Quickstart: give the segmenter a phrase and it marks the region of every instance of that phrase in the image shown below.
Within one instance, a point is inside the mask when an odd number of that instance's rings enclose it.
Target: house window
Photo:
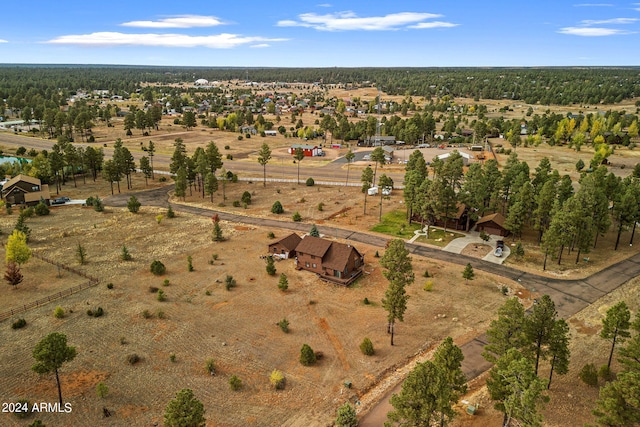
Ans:
[[[337,270],[334,270],[334,276],[338,278],[342,277],[341,276],[341,272]]]
[[[314,263],[312,264],[313,268],[317,268],[317,267],[316,263]]]
[[[32,186],[32,191],[39,191],[39,186]]]
[[[360,265],[360,259],[355,259],[355,263],[354,264],[355,268],[358,268]]]
[[[309,262],[305,262],[305,267],[309,268],[310,266]]]

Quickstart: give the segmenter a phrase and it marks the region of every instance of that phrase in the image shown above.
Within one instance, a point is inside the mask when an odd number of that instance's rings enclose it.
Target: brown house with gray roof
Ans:
[[[37,205],[42,198],[49,205],[50,194],[48,184],[41,184],[40,179],[20,174],[6,182],[2,187],[1,193],[3,198],[8,205],[19,204],[24,204],[28,206]]]
[[[357,251],[353,246],[306,235],[295,248],[296,258],[296,268],[311,271],[317,274],[321,279],[347,286],[362,274],[362,270],[364,265],[364,256]]]

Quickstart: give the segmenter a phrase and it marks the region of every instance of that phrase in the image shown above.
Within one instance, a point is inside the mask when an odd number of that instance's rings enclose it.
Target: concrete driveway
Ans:
[[[510,248],[506,245],[504,246],[502,256],[500,257],[495,256],[494,253],[498,240],[503,240],[503,236],[494,235],[490,235],[490,238],[487,242],[481,239],[478,232],[472,231],[473,232],[462,233],[466,236],[455,239],[442,249],[443,250],[448,252],[460,254],[465,247],[470,244],[480,244],[492,246],[492,251],[481,259],[498,264],[502,264],[510,254]],[[460,231],[456,231],[456,233],[460,233]]]

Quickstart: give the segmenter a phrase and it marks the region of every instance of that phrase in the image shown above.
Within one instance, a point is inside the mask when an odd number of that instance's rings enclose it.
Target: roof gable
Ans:
[[[6,189],[16,184],[21,181],[31,184],[40,186],[42,184],[41,183],[40,179],[21,174],[19,174],[13,178],[8,181],[4,186],[5,190]]]
[[[332,242],[324,239],[308,235],[306,235],[295,248],[296,252],[320,257],[322,258],[331,246]]]
[[[291,234],[283,238],[276,242],[270,244],[269,246],[275,245],[278,244],[283,246],[290,251],[295,250],[298,245],[302,239],[300,236],[295,233],[291,233]]]
[[[348,244],[344,244],[336,242],[332,242],[329,250],[323,260],[323,266],[338,271],[344,271],[348,264],[349,259],[352,253],[355,252],[356,256],[361,257],[360,253],[352,246]]]
[[[484,216],[478,220],[476,224],[481,224],[489,222],[493,222],[499,226],[503,228],[504,228],[504,225],[505,219],[503,215],[499,213],[496,213]]]

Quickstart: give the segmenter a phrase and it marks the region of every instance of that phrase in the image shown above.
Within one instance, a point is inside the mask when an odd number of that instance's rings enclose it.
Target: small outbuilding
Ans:
[[[322,156],[323,154],[322,149],[316,145],[304,144],[294,144],[287,150],[290,154],[294,155],[297,148],[302,149],[305,157],[309,157]]]
[[[268,251],[272,256],[276,256],[284,259],[291,258],[295,257],[295,249],[302,239],[302,238],[295,233],[291,233],[291,234],[275,242],[268,245]]]
[[[505,219],[503,215],[499,213],[495,213],[488,215],[484,216],[477,221],[476,226],[476,231],[481,232],[483,231],[488,234],[495,235],[503,236],[507,236],[511,233],[504,227]]]

